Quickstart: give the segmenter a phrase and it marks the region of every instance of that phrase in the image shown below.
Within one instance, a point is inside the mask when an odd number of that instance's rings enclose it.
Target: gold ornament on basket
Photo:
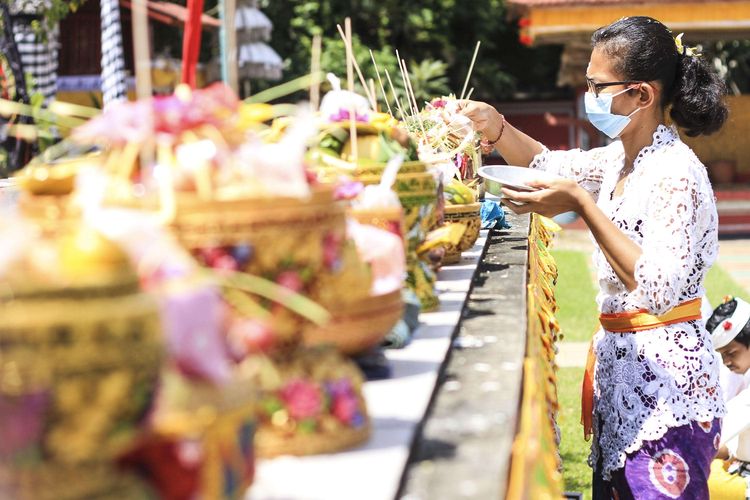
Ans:
[[[480,233],[481,227],[481,217],[480,215],[481,203],[474,203],[465,205],[446,205],[444,218],[446,223],[459,223],[464,225],[466,229],[462,238],[458,245],[447,249],[443,262],[447,264],[455,263],[459,261],[461,252],[467,251],[473,247]]]

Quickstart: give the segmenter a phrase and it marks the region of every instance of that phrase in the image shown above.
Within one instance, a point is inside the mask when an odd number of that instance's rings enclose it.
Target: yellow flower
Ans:
[[[692,57],[699,56],[700,54],[697,49],[697,47],[690,47],[683,45],[682,38],[685,33],[681,33],[675,37],[675,43],[678,53],[683,55],[687,55],[688,57]]]
[[[243,104],[240,109],[240,127],[244,128],[270,120],[274,117],[274,113],[273,106],[268,104]]]
[[[684,33],[680,33],[679,35],[675,37],[675,43],[679,54],[683,54],[685,49],[684,48],[682,41],[682,36],[683,38]]]
[[[373,113],[370,117],[370,124],[379,130],[384,131],[388,131],[394,127],[398,125],[398,121],[390,115],[386,113]]]

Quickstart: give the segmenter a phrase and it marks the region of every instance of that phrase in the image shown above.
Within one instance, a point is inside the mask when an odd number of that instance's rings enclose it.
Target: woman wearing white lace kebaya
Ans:
[[[589,462],[594,469],[593,498],[708,498],[707,479],[718,441],[720,420],[725,411],[718,379],[718,363],[699,314],[704,277],[717,256],[717,215],[714,197],[705,169],[690,148],[681,141],[676,128],[665,125],[665,113],[690,136],[714,133],[724,124],[728,112],[722,101],[724,86],[705,61],[675,38],[662,23],[647,17],[627,17],[596,31],[591,38],[593,49],[587,71],[586,111],[593,125],[618,142],[588,151],[552,151],[508,124],[492,106],[467,100],[462,111],[485,136],[484,147],[497,149],[511,165],[524,165],[561,175],[565,180],[535,183],[540,190],[527,193],[504,189],[505,198],[525,205],[508,205],[515,213],[536,212],[547,216],[575,210],[588,226],[598,246],[594,255],[599,281],[598,302],[602,326],[593,339],[591,402],[587,405],[585,380],[582,419],[591,423],[595,437]]]

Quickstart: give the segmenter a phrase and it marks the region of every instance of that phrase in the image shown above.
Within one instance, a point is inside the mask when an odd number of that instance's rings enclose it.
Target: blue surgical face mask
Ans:
[[[638,108],[630,114],[626,116],[613,114],[611,111],[612,102],[613,98],[631,89],[628,88],[619,92],[613,94],[603,93],[597,97],[591,92],[586,92],[584,98],[586,114],[590,122],[598,129],[612,139],[617,138],[631,121],[631,117],[642,108]]]

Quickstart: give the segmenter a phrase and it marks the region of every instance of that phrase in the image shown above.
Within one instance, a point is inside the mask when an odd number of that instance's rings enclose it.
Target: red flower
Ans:
[[[733,327],[732,323],[730,321],[726,321],[723,326],[724,329],[728,331],[729,330]]]
[[[299,420],[316,417],[321,411],[323,404],[323,397],[319,388],[316,384],[300,379],[289,382],[278,394],[284,403],[289,414],[294,419]]]
[[[529,18],[520,18],[518,22],[518,26],[522,28],[527,27],[529,27],[531,24],[531,19]]]
[[[521,34],[519,37],[519,42],[523,45],[527,46],[531,46],[533,43],[533,39],[530,35],[526,34]]]

